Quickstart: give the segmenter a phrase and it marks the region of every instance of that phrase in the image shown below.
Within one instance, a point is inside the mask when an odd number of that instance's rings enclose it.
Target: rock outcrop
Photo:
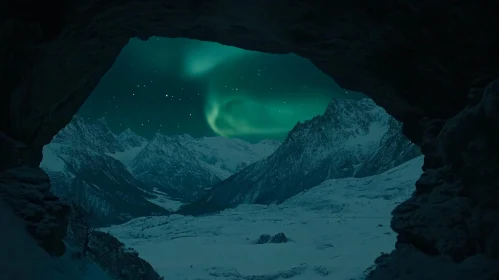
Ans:
[[[0,173],[0,195],[3,200],[10,205],[16,215],[26,221],[26,227],[28,232],[32,235],[42,248],[46,249],[51,255],[60,256],[64,254],[65,248],[62,238],[66,235],[67,217],[69,213],[69,206],[61,201],[54,195],[50,191],[50,183],[49,178],[45,172],[39,168],[21,168],[9,169],[8,171]]]
[[[274,244],[281,243],[287,243],[289,240],[284,233],[280,232],[272,236],[268,234],[264,234],[260,235],[260,236],[256,242],[255,240],[255,244],[259,244],[276,243]]]
[[[0,172],[22,166],[36,169],[42,157],[42,147],[62,128],[66,125],[113,63],[120,51],[132,36],[146,39],[152,36],[181,37],[213,41],[238,47],[272,53],[293,52],[310,60],[343,87],[364,93],[404,124],[404,135],[424,148],[426,173],[418,184],[418,195],[395,210],[393,227],[400,235],[398,248],[389,259],[395,259],[406,251],[418,253],[425,261],[416,263],[414,258],[398,258],[399,266],[420,275],[416,279],[432,279],[430,268],[438,268],[442,274],[439,279],[457,279],[459,266],[478,269],[489,264],[486,260],[497,259],[493,230],[498,222],[496,204],[492,203],[497,192],[497,141],[491,141],[499,116],[493,114],[488,105],[493,94],[485,94],[483,101],[473,95],[474,105],[458,114],[466,106],[468,91],[472,88],[482,88],[499,76],[499,22],[497,1],[490,0],[478,1],[362,1],[257,0],[252,1],[212,0],[208,1],[124,0],[97,1],[93,0],[69,1],[26,1],[8,0],[0,4],[0,79],[3,88],[0,94]],[[486,274],[482,271],[469,279],[498,279],[497,274]],[[447,260],[449,272],[437,265],[437,256]],[[7,182],[7,187],[14,188],[25,179]],[[438,217],[445,217],[443,226],[434,222]],[[450,223],[457,230],[444,229]],[[459,209],[460,215],[451,211]]]
[[[499,79],[483,90],[477,89],[471,91],[469,105],[457,115],[445,121],[430,121],[421,145],[425,158],[423,168],[424,172],[416,184],[416,192],[411,198],[395,208],[391,224],[392,229],[398,234],[396,248],[389,256],[382,256],[375,270],[371,272],[367,280],[396,279],[497,279],[499,275],[499,174],[499,150],[497,146],[499,142]],[[429,269],[416,269],[417,266]]]

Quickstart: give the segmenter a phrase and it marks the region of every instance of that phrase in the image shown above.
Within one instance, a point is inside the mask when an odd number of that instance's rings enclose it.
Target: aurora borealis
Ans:
[[[132,40],[124,49],[112,68],[108,72],[80,110],[79,114],[90,119],[105,117],[111,129],[118,132],[129,127],[137,133],[149,138],[157,131],[166,134],[181,134],[186,133],[196,137],[218,135],[256,141],[266,138],[282,139],[297,122],[306,120],[323,113],[329,101],[333,98],[356,98],[359,94],[347,92],[338,87],[331,78],[322,73],[306,60],[294,55],[278,55],[253,52],[214,43],[183,39],[153,38],[148,41]]]

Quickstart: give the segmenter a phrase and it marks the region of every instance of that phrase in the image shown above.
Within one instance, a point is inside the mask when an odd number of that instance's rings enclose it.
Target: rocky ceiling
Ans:
[[[19,171],[19,166],[37,168],[41,158],[41,148],[68,122],[99,82],[130,38],[137,37],[146,40],[151,36],[180,37],[213,41],[242,48],[272,53],[295,53],[309,59],[320,69],[332,77],[344,88],[365,93],[404,124],[404,133],[417,144],[421,145],[426,156],[425,169],[413,201],[396,208],[392,226],[399,235],[397,249],[389,258],[393,266],[404,267],[395,261],[401,253],[407,260],[428,260],[428,268],[437,263],[436,258],[446,256],[449,271],[458,271],[457,264],[477,255],[486,258],[479,263],[487,268],[486,261],[498,259],[499,241],[490,238],[490,232],[499,231],[498,223],[489,218],[486,233],[470,236],[474,229],[468,219],[478,207],[490,217],[497,213],[496,205],[472,184],[480,180],[489,194],[497,190],[492,174],[497,170],[496,135],[484,131],[497,128],[486,104],[498,94],[497,85],[483,90],[493,79],[499,77],[499,10],[497,1],[419,0],[251,0],[57,0],[47,1],[25,0],[7,0],[0,3],[0,152],[0,185],[4,185],[3,196],[16,185],[49,185],[42,173]],[[466,151],[476,138],[462,136],[463,132],[481,135],[481,144],[493,151],[472,163],[463,158]],[[434,221],[438,211],[466,211],[461,209],[467,209],[465,214],[452,218],[451,231],[445,234],[435,229],[450,221]],[[41,191],[47,194],[41,204],[54,200],[44,186]],[[485,162],[489,163],[486,176],[477,171]],[[435,193],[448,204],[432,201],[429,197]],[[458,145],[449,140],[449,135],[464,142]],[[51,234],[52,243],[65,233]],[[46,215],[60,215],[49,206]],[[466,227],[465,234],[453,229],[458,226]],[[458,242],[447,235],[462,234]],[[457,197],[466,197],[465,207]],[[374,273],[375,279],[389,279]],[[419,275],[416,279],[434,279]],[[439,133],[443,126],[447,134]],[[445,192],[449,200],[441,198]],[[466,109],[455,117],[467,105]]]

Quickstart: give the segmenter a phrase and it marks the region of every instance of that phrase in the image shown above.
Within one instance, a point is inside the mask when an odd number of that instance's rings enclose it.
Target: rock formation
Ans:
[[[394,209],[391,227],[398,234],[396,248],[389,256],[381,256],[376,267],[367,280],[399,279],[497,279],[499,275],[499,152],[497,145],[499,141],[499,79],[484,89],[475,89],[471,91],[469,105],[455,116],[445,121],[432,120],[428,122],[421,147],[425,157],[423,168],[424,172],[416,183],[416,193],[409,199]]]
[[[222,0],[129,0],[31,1],[7,0],[0,4],[0,144],[0,172],[20,167],[37,169],[41,159],[42,148],[72,117],[111,66],[119,52],[132,36],[146,39],[152,36],[179,37],[213,41],[238,47],[272,53],[295,53],[308,59],[346,89],[363,92],[404,124],[404,134],[415,143],[421,146],[426,157],[424,167],[425,173],[417,183],[417,194],[395,210],[392,226],[399,235],[397,249],[382,261],[371,275],[371,279],[463,279],[498,279],[499,272],[490,269],[498,266],[498,237],[497,176],[499,172],[497,146],[497,83],[489,85],[482,97],[480,93],[494,78],[499,77],[499,22],[497,1],[452,1],[446,0],[424,1],[398,1],[264,0],[244,1]],[[24,183],[46,185],[37,172],[22,172],[23,178],[3,174],[2,184],[17,189]],[[57,248],[45,247],[50,252],[57,252]],[[393,267],[407,274],[402,277]],[[472,93],[467,106],[469,89]],[[57,202],[50,197],[53,206]]]
[[[268,234],[261,234],[257,241],[255,241],[255,244],[259,244],[276,243],[287,243],[289,240],[283,232],[280,232],[272,236]]]

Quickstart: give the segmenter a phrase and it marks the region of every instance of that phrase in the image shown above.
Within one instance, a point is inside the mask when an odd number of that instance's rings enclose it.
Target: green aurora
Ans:
[[[284,55],[268,54],[244,50],[215,43],[183,39],[153,38],[148,41],[132,40],[122,52],[115,64],[98,86],[79,113],[89,118],[105,117],[110,127],[117,132],[129,127],[134,131],[149,138],[158,130],[164,134],[190,134],[196,137],[219,135],[227,137],[235,137],[251,141],[257,141],[267,138],[282,139],[297,122],[306,120],[323,113],[329,101],[334,98],[358,98],[360,94],[343,90],[329,77],[324,74],[307,60],[292,54]]]

